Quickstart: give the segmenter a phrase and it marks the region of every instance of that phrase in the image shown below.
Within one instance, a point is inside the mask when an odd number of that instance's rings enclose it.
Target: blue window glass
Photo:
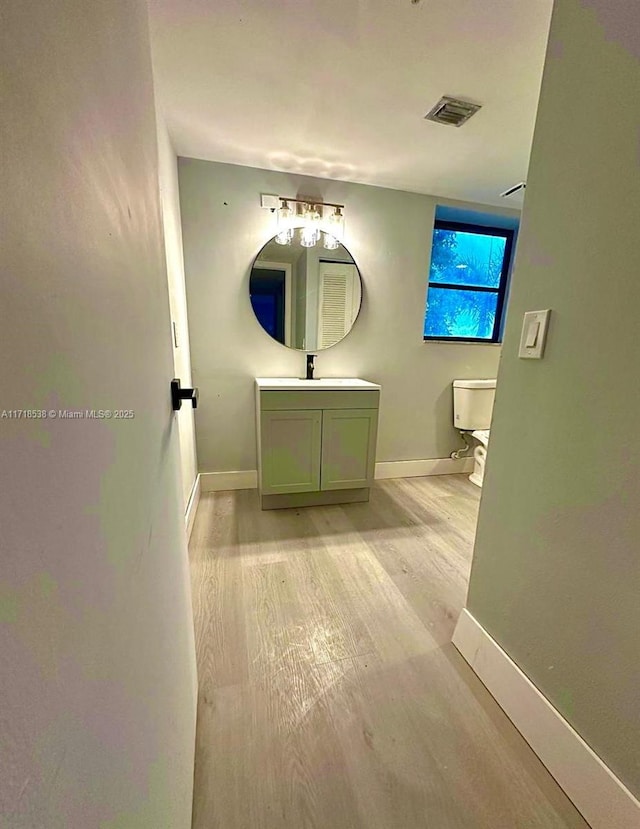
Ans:
[[[440,282],[499,288],[506,245],[506,237],[435,229],[433,246],[440,248],[440,255],[433,258],[430,273],[430,282]]]
[[[499,342],[502,313],[513,235],[511,230],[437,221],[434,230],[424,330],[424,339],[448,339]]]
[[[428,308],[426,316],[424,335],[428,337],[447,337],[481,339],[491,339],[494,328],[497,306],[497,293],[462,290],[447,290],[430,285],[428,296]]]

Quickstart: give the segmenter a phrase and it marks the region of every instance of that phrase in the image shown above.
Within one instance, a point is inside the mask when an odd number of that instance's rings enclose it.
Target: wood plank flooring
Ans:
[[[369,503],[262,512],[256,490],[204,494],[201,500],[190,544],[199,687],[193,828],[198,829],[577,829],[585,823],[457,652],[449,642],[466,593],[480,492],[463,475],[378,481]]]

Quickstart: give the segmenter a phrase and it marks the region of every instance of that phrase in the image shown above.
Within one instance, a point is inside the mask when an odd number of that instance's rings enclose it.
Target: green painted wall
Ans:
[[[248,291],[249,273],[254,257],[274,233],[274,216],[258,206],[260,193],[303,194],[346,205],[345,243],[361,270],[364,291],[361,312],[350,334],[336,345],[319,353],[316,363],[318,377],[361,377],[382,384],[377,461],[445,458],[462,443],[452,424],[452,379],[459,377],[495,377],[501,348],[492,345],[423,343],[422,337],[435,205],[449,202],[431,196],[234,165],[179,158],[179,177],[193,379],[200,389],[202,405],[196,423],[199,471],[212,472],[256,469],[254,377],[304,376],[305,356],[272,340],[257,323],[251,308]],[[517,219],[519,211],[453,203]]]
[[[640,3],[604,0],[558,0],[553,17],[503,349],[468,603],[469,610],[633,792],[640,793],[640,713],[638,701],[640,658],[640,385],[638,379],[640,288]],[[517,351],[524,310],[554,309],[544,361],[518,360]]]
[[[0,16],[0,74],[2,78],[1,229],[0,375],[4,383],[0,410],[131,410],[135,417],[123,419],[0,418],[0,826],[12,829],[185,829],[191,825],[196,695],[195,655],[176,421],[170,407],[169,383],[173,373],[166,266],[160,212],[157,145],[146,4],[143,0],[112,0],[108,2],[5,0]]]

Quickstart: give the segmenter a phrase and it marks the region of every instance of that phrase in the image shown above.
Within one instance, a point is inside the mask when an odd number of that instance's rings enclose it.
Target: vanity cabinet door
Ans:
[[[378,413],[377,409],[341,409],[341,410],[324,410],[322,424],[322,451],[321,490],[351,489],[371,486],[374,478]]]
[[[261,411],[261,449],[262,453],[261,476],[261,494],[268,495],[319,491],[320,487],[320,467],[322,410],[299,410],[297,411]]]

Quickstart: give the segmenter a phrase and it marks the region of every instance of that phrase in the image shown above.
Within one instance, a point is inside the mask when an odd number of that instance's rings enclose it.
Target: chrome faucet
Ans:
[[[310,380],[314,379],[314,363],[316,355],[312,354],[308,354],[306,358],[306,379]]]

